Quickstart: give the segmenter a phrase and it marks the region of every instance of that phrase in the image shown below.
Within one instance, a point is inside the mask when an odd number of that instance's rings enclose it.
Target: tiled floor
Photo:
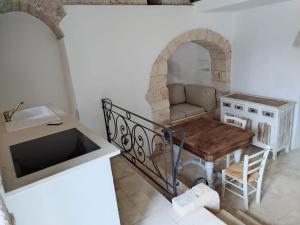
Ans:
[[[262,200],[260,206],[256,205],[255,201],[250,201],[250,213],[254,216],[263,220],[266,224],[275,225],[300,225],[300,150],[296,150],[289,153],[282,152],[276,161],[268,160],[263,183]],[[112,161],[112,163],[120,214],[122,225],[173,225],[177,224],[178,220],[172,211],[170,203],[157,191],[140,175],[133,169],[130,163],[120,157],[115,157]],[[204,171],[198,167],[193,165],[188,165],[179,173],[179,179],[188,185],[190,185],[194,179],[202,175],[205,176]],[[222,207],[228,211],[233,213],[238,209],[243,209],[243,203],[241,199],[226,191],[225,199],[221,203]],[[220,159],[216,167],[221,167],[224,161]],[[190,158],[189,154],[183,153],[183,159]],[[256,151],[250,148],[249,152]]]
[[[132,165],[120,156],[112,158],[112,166],[116,190],[121,223],[123,225],[177,225],[176,221],[178,220],[171,207],[171,203],[147,182],[136,170],[132,168]]]
[[[272,160],[270,155],[265,171],[262,192],[262,199],[260,205],[256,205],[255,200],[250,199],[250,214],[262,220],[267,224],[274,225],[300,225],[300,150],[294,150],[289,153],[281,152],[276,161]],[[221,207],[234,214],[237,209],[243,209],[243,202],[241,198],[237,197],[229,192],[226,192],[225,198],[221,202]],[[184,180],[183,182],[189,185],[199,174],[205,176],[205,172],[197,166],[189,165],[182,170],[179,175],[180,179]],[[217,163],[217,167],[221,167],[225,160],[221,160]],[[251,152],[258,150],[251,148],[246,151]],[[189,158],[188,154],[184,153],[184,157]],[[217,188],[220,192],[220,187]]]
[[[197,221],[204,225],[221,225],[225,224],[210,212],[204,208],[200,208],[192,214],[182,217],[181,217],[173,210],[170,202],[147,182],[136,170],[131,167],[133,166],[123,158],[119,156],[112,159],[112,165],[116,189],[121,225],[195,225],[195,221]]]

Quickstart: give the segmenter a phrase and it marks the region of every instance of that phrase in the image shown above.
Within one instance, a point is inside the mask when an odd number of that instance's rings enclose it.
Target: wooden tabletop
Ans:
[[[239,149],[249,146],[254,135],[252,132],[243,130],[237,127],[221,123],[222,122],[202,117],[194,120],[188,121],[171,127],[174,128],[183,128],[185,137],[184,149],[194,154],[207,161],[213,161],[227,154]],[[179,134],[174,133],[173,137],[174,139],[174,143],[177,144],[180,142],[180,138]]]
[[[226,97],[235,99],[240,100],[241,100],[258,103],[261,104],[268,105],[276,107],[279,107],[284,105],[288,103],[290,103],[289,102],[281,100],[273,99],[262,97],[248,95],[244,94],[239,94],[238,93],[234,94],[226,95]]]

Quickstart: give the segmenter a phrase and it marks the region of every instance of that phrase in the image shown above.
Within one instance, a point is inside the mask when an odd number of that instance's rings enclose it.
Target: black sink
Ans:
[[[11,146],[10,145],[10,149],[13,161],[16,174],[18,178],[35,172],[66,161],[80,156],[96,150],[100,149],[100,147],[79,131],[75,128],[71,129],[36,139]]]

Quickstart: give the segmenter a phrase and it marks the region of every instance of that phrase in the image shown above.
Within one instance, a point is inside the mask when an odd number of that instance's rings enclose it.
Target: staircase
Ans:
[[[255,219],[247,212],[247,213],[240,210],[238,210],[233,214],[231,214],[227,211],[223,209],[219,211],[219,212],[216,216],[228,225],[265,225],[265,224],[260,222]]]

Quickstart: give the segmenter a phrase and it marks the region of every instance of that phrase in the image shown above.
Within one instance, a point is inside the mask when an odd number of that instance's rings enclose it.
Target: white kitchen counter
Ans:
[[[115,225],[119,224],[119,218],[111,169],[110,164],[110,158],[121,153],[118,149],[71,117],[65,114],[59,114],[63,121],[62,125],[54,126],[42,125],[8,133],[3,123],[0,124],[0,164],[5,192],[4,196],[9,210],[14,214],[18,225],[87,225],[102,224],[103,221],[108,225]],[[66,130],[76,128],[100,147],[100,149],[22,177],[17,178],[10,152],[10,146]]]
[[[5,191],[8,192],[12,191],[53,175],[71,168],[75,167],[92,160],[99,158],[110,158],[120,153],[119,149],[109,143],[104,139],[96,134],[68,115],[60,113],[63,123],[62,125],[54,126],[42,125],[8,133],[3,123],[0,124],[0,167]],[[72,128],[76,128],[86,136],[102,148],[101,149],[67,161],[28,175],[17,179],[12,159],[10,152],[10,146],[52,134],[67,130]]]

